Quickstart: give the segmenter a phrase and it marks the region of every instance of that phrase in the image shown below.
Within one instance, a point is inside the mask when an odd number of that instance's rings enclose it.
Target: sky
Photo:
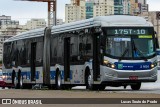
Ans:
[[[2,15],[11,16],[12,20],[19,20],[20,22],[20,24],[24,24],[29,20],[32,18],[43,18],[47,20],[48,13],[47,12],[47,3],[43,2],[34,2],[24,1],[8,0],[0,0],[0,15]],[[64,19],[65,19],[65,4],[70,4],[70,0],[57,0],[57,18]],[[149,11],[160,11],[160,6],[159,8],[160,0],[147,0],[147,2],[149,5]]]

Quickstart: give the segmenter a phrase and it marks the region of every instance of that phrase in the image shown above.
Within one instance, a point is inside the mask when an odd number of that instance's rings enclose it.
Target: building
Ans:
[[[7,35],[5,36],[10,35],[12,35],[13,36],[23,32],[27,30],[25,30],[23,28],[23,26],[19,25],[19,21],[13,20],[11,20],[11,16],[7,16],[3,15],[1,16],[0,17],[0,35]]]
[[[64,24],[63,19],[57,19],[56,21],[56,25],[60,25]]]
[[[128,15],[130,15],[130,11],[131,5],[130,0],[123,0],[123,14]]]
[[[112,15],[114,14],[114,1],[112,0],[96,0],[94,1],[93,12],[93,17],[99,16],[103,16]]]
[[[155,11],[152,11],[148,12],[148,17],[149,21],[153,24],[154,28],[154,29],[156,32],[156,34],[158,38],[159,43],[160,45],[160,19],[157,19],[157,13],[160,13],[160,12]]]
[[[32,19],[29,21],[27,21],[26,25],[24,25],[23,29],[29,30],[34,29],[46,27],[46,23],[45,19]]]
[[[117,15],[122,15],[123,13],[123,0],[114,0],[114,14]]]
[[[133,15],[138,15],[139,13],[138,0],[130,0],[131,7],[130,8],[130,14]]]
[[[140,12],[140,14],[144,12],[148,12],[148,4],[146,4],[146,0],[138,0],[139,14]]]
[[[71,0],[71,4],[66,4],[65,7],[65,23],[68,23],[80,20],[86,19],[86,10],[85,5],[86,1],[84,0],[80,0],[80,4],[79,2],[77,5],[76,0]]]
[[[146,21],[149,21],[149,12],[142,12],[142,13],[138,15],[138,16],[142,17],[146,19]]]
[[[19,21],[13,20],[11,20],[11,16],[7,16],[4,15],[0,16],[0,27],[3,25],[19,25]]]
[[[3,57],[3,42],[7,39],[13,36],[11,35],[6,35],[8,36],[4,35],[0,35],[0,61],[2,61]]]
[[[98,16],[100,16],[113,15],[114,13],[114,1],[112,0],[86,0],[88,1],[84,0],[80,0],[80,5],[78,6],[79,5],[74,5],[76,4],[75,0],[71,0],[71,4],[66,4],[65,11],[65,22],[68,23],[76,21],[90,18]]]
[[[92,18],[93,16],[93,11],[94,1],[87,1],[86,4],[86,19]]]
[[[7,35],[5,36],[10,35],[12,35],[13,36],[21,33],[26,31],[28,30],[24,29],[22,25],[2,25],[0,31],[0,35]]]

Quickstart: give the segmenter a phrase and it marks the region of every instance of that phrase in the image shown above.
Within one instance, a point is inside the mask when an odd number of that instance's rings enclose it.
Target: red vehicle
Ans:
[[[6,84],[2,78],[0,76],[0,87],[5,88],[5,84]]]
[[[0,70],[0,87],[5,88],[5,84],[3,75],[2,74],[2,70]]]
[[[14,87],[12,84],[7,84],[5,81],[6,78],[3,74],[1,69],[0,71],[0,87],[4,88],[7,87],[9,88]]]

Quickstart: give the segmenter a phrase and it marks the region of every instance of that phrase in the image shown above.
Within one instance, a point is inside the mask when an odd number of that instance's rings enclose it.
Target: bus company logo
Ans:
[[[118,69],[123,69],[123,64],[118,64]]]
[[[2,99],[2,104],[12,104],[11,101],[11,99]]]

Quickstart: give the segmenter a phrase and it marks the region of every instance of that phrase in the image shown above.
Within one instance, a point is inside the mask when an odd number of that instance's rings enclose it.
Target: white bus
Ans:
[[[157,63],[155,38],[153,25],[144,19],[140,17],[135,16],[117,15],[111,16],[102,16],[80,21],[70,23],[52,27],[53,28],[43,28],[26,32],[13,37],[5,41],[4,46],[3,65],[4,63],[3,73],[6,77],[6,82],[9,84],[14,84],[18,88],[28,88],[36,84],[41,84],[58,89],[65,89],[70,88],[74,86],[86,86],[87,89],[94,90],[104,90],[106,86],[124,86],[131,85],[132,90],[139,90],[141,86],[141,82],[155,82],[157,79]]]

